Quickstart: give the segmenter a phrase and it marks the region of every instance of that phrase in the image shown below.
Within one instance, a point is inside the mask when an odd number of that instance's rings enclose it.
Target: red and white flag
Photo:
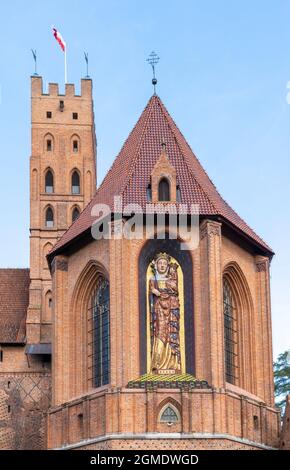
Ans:
[[[55,38],[59,44],[61,48],[65,53],[66,50],[66,44],[59,31],[54,27],[52,27],[53,34]]]

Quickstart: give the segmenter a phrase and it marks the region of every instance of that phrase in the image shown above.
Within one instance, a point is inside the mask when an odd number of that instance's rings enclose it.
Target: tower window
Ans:
[[[91,332],[90,331],[91,338],[90,340],[93,346],[92,355],[93,358],[92,365],[93,374],[92,372],[93,386],[98,387],[109,383],[110,377],[110,306],[109,283],[103,276],[99,276],[98,278],[96,287],[92,295],[89,311],[89,317],[92,323]]]
[[[51,139],[47,139],[46,144],[46,150],[48,151],[52,151],[52,141]]]
[[[78,140],[73,140],[73,152],[78,152]]]
[[[79,217],[80,213],[79,209],[76,206],[73,210],[72,215],[72,222],[73,222]]]
[[[231,287],[227,279],[224,279],[223,286],[224,324],[225,365],[226,381],[230,383],[235,384],[237,379],[237,343],[236,308],[235,308],[233,295]]]
[[[180,187],[181,186],[177,185],[176,190],[176,200],[177,202],[181,202],[181,194]]]
[[[74,171],[72,175],[72,194],[80,194],[80,180],[79,173],[76,171]]]
[[[51,309],[52,307],[52,300],[51,296],[48,300],[48,308]]]
[[[78,118],[78,113],[74,112],[72,114],[72,118],[75,120],[79,119]]]
[[[53,175],[51,171],[49,170],[48,170],[45,175],[45,192],[48,193],[52,193],[54,192]]]
[[[54,222],[53,211],[51,207],[48,207],[46,211],[45,220],[45,224],[47,228],[52,228],[54,224]]]
[[[0,350],[0,362],[3,362],[3,350]]]
[[[159,183],[158,188],[158,197],[159,201],[170,201],[170,191],[169,182],[167,178],[162,178]]]
[[[59,102],[59,107],[61,112],[63,112],[64,108],[64,102],[65,101],[61,100]]]
[[[51,111],[47,111],[46,113],[46,117],[49,119],[52,118],[52,112]]]

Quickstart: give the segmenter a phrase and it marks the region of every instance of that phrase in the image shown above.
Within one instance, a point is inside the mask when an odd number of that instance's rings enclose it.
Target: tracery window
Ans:
[[[172,406],[168,405],[164,410],[161,415],[160,420],[160,422],[171,423],[175,423],[179,421],[179,417],[177,413]]]
[[[237,339],[237,320],[236,315],[237,315],[235,303],[233,294],[231,286],[227,278],[224,278],[223,283],[223,295],[224,317],[224,337],[225,359],[225,377],[227,382],[234,384],[236,383],[238,376],[238,370]]]
[[[90,323],[89,340],[92,346],[91,350],[92,361],[91,365],[92,373],[92,383],[94,387],[97,387],[108,384],[110,380],[110,305],[109,282],[104,276],[100,275],[97,280],[96,286],[90,299],[89,314]]]

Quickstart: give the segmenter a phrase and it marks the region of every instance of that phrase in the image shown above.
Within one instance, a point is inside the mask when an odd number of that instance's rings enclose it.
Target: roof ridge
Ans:
[[[201,167],[201,165],[198,159],[190,147],[185,138],[177,126],[174,120],[170,115],[160,98],[159,100],[159,105],[161,110],[165,117],[168,126],[170,130],[173,134],[176,140],[175,140],[184,161],[190,173],[194,180],[198,185],[199,187],[204,193],[209,202],[213,207],[216,212],[218,212],[218,211],[215,205],[211,200],[207,192],[196,177],[191,166],[188,161],[187,157],[184,153],[180,145],[179,140],[177,135],[176,137],[175,129],[170,125],[170,121],[171,119],[174,125],[178,130],[186,143],[189,147],[194,156],[200,165]],[[204,171],[206,174],[205,170]]]
[[[138,159],[137,157],[139,156],[140,149],[144,140],[145,135],[148,130],[147,126],[148,122],[153,110],[155,101],[152,100],[156,98],[156,95],[152,95],[146,107],[149,106],[150,108],[147,115],[137,147],[137,152],[136,150],[135,156],[132,160],[131,164],[132,164],[131,172],[128,175],[120,189],[120,194],[122,194],[125,190],[127,186],[130,181],[130,179],[134,172],[136,163]]]
[[[146,110],[150,105],[150,104],[152,97],[151,97],[147,104],[144,108],[139,118],[127,137],[117,155],[113,161],[110,167],[102,181],[96,192],[100,191],[103,187],[105,182],[109,179],[111,173],[115,165],[115,163],[118,158],[123,151],[126,145],[130,139],[132,135],[136,129],[143,115]]]

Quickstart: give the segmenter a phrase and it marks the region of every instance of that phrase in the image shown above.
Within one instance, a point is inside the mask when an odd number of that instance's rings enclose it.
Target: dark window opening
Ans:
[[[61,100],[59,102],[59,107],[61,112],[63,112],[64,108],[64,102],[65,101]]]
[[[46,211],[46,215],[45,220],[47,229],[48,228],[52,228],[54,224],[53,215],[53,211],[49,206]]]
[[[11,382],[9,380],[7,383],[7,387],[10,388],[10,386]]]
[[[152,189],[151,184],[148,184],[146,191],[146,195],[147,201],[150,201],[148,202],[152,201]]]
[[[46,147],[47,151],[52,151],[52,141],[51,139],[47,139],[46,143]]]
[[[45,178],[45,192],[48,193],[52,193],[54,192],[53,175],[51,171],[49,169],[46,173]]]
[[[78,208],[74,208],[72,215],[72,222],[74,222],[79,217],[80,213],[79,209]]]
[[[78,152],[78,140],[73,140],[73,152]]]
[[[258,430],[259,428],[259,421],[258,416],[254,415],[253,418],[253,420],[254,430]]]
[[[51,308],[52,308],[52,298],[49,298],[48,301],[48,307]]]
[[[165,410],[163,412],[160,419],[160,422],[165,422],[170,424],[173,423],[178,422],[179,420],[178,416],[174,409],[170,406],[167,406]]]
[[[73,119],[76,120],[78,119],[78,113],[74,112],[72,114]]]
[[[46,117],[48,118],[52,118],[52,112],[51,111],[47,111],[46,113]]]
[[[237,337],[236,314],[236,310],[234,305],[234,301],[232,291],[228,281],[225,278],[223,285],[223,294],[224,316],[224,332],[225,354],[225,369],[226,381],[230,383],[235,384],[237,380]]]
[[[159,183],[158,188],[158,200],[161,201],[170,201],[170,191],[169,180],[168,182],[167,178],[162,178]]]
[[[74,171],[72,175],[72,194],[79,194],[80,192],[80,179],[79,175],[77,171]]]
[[[3,350],[0,350],[0,362],[3,362]]]
[[[95,388],[109,383],[110,379],[110,304],[109,283],[103,276],[99,276],[96,288],[92,295],[89,310],[89,340],[92,346],[92,361],[91,365],[92,373],[92,383]]]
[[[8,405],[8,413],[12,412],[11,411],[11,407],[12,406]]]
[[[177,202],[181,202],[181,194],[180,187],[181,186],[177,185],[176,190],[176,200]]]

